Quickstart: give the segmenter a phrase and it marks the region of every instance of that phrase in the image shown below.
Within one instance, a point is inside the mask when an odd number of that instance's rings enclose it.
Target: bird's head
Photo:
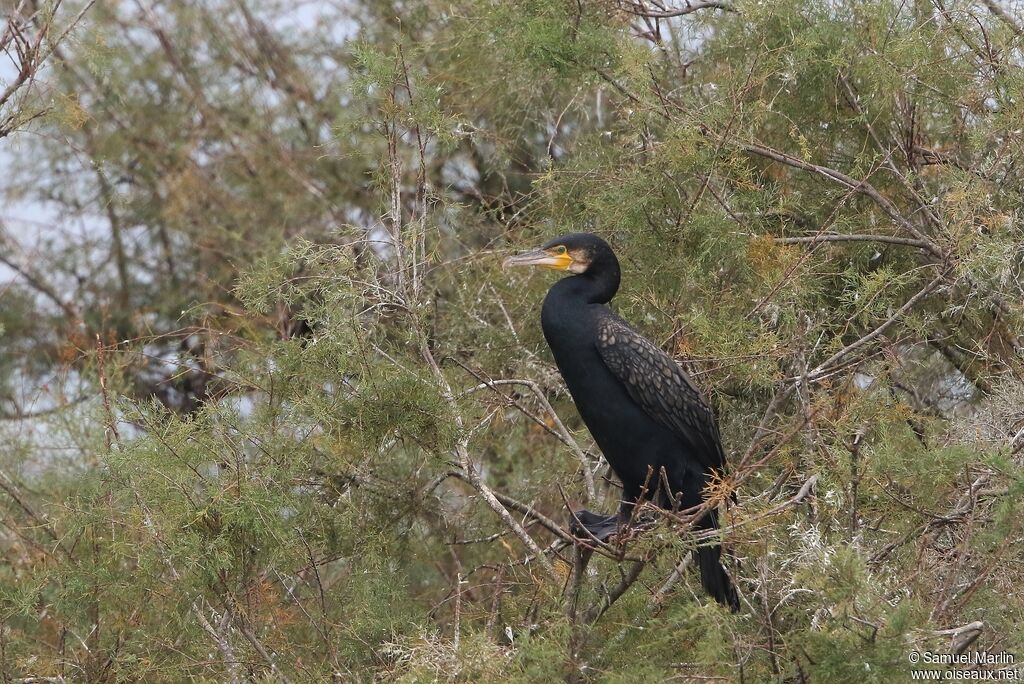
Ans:
[[[514,266],[541,266],[555,270],[579,274],[587,273],[593,266],[614,264],[614,270],[618,271],[617,259],[608,243],[594,233],[571,233],[550,240],[539,248],[506,258],[503,262],[503,268]]]

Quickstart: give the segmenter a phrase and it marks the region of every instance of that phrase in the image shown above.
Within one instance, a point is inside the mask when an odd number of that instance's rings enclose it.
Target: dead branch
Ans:
[[[552,580],[561,582],[550,561],[522,525],[517,522],[483,479],[471,458],[468,445],[473,432],[467,429],[455,393],[435,357],[425,324],[414,307],[410,306],[408,310],[411,326],[417,338],[420,356],[428,368],[441,397],[451,412],[459,437],[453,448],[460,478],[469,483],[509,530],[513,532]],[[399,152],[400,136],[396,117],[392,116],[384,125],[384,136],[387,143],[386,167],[388,172],[390,208],[383,221],[389,228],[397,260],[395,271],[398,281],[398,290],[405,295],[406,301],[413,301],[416,295],[410,288],[405,275],[410,268],[409,256],[404,248],[402,201],[401,203],[403,167]],[[394,89],[390,89],[388,96],[391,109],[397,108]],[[418,184],[424,183],[425,179],[421,174],[417,179]],[[417,192],[426,193],[426,187],[419,187]]]
[[[773,238],[777,244],[812,244],[826,242],[875,242],[915,247],[919,249],[928,249],[928,242],[910,238],[903,238],[896,236],[873,235],[867,234],[833,234],[828,233],[811,236]]]
[[[226,609],[216,629],[206,617],[200,604],[201,599],[197,598],[192,605],[192,610],[200,626],[207,634],[221,653],[228,676],[228,681],[232,684],[237,684],[241,681],[239,667],[240,662],[236,658],[231,644],[225,633],[230,620],[231,611]]]
[[[985,623],[981,621],[976,621],[954,628],[942,630],[935,630],[931,633],[936,636],[949,637],[951,642],[951,651],[956,654],[963,653],[981,634],[985,627]]]
[[[624,10],[636,16],[655,19],[681,17],[705,9],[719,9],[725,11],[732,12],[736,9],[729,3],[718,0],[687,0],[685,7],[665,10],[650,9],[642,2],[636,2],[623,6]]]

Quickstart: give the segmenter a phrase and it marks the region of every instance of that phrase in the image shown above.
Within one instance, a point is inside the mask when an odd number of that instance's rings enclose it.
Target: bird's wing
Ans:
[[[625,387],[629,395],[652,418],[681,437],[693,447],[695,457],[706,467],[724,470],[725,458],[716,421],[710,407],[682,368],[668,355],[616,316],[606,316],[599,322],[597,344],[599,353],[605,364]]]

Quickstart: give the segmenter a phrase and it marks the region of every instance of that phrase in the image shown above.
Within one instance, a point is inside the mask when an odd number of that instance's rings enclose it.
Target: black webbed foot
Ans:
[[[602,515],[583,509],[572,512],[570,523],[570,532],[576,537],[583,540],[591,540],[596,539],[601,542],[605,542],[620,530],[620,517],[616,515]]]

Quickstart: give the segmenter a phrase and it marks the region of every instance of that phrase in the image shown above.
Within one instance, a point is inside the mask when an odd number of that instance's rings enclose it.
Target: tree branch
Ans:
[[[911,298],[885,321],[870,332],[837,352],[819,365],[802,379],[808,382],[814,382],[830,372],[829,367],[841,360],[848,355],[867,344],[881,335],[942,283],[946,277],[946,271],[944,270]]]
[[[58,294],[55,288],[43,280],[39,274],[22,265],[0,252],[0,262],[19,274],[30,286],[55,304],[74,322],[81,322],[81,316],[76,307]],[[10,246],[11,242],[6,236],[6,228],[0,223],[0,244]]]
[[[538,383],[525,379],[508,379],[488,380],[481,377],[457,360],[455,361],[481,381],[481,384],[467,390],[466,394],[488,388],[517,407],[526,415],[572,450],[580,462],[584,475],[584,479],[588,500],[596,499],[596,492],[594,478],[587,455],[573,438],[547,399]],[[507,396],[497,388],[502,385],[520,385],[529,388],[547,412],[555,426],[551,427],[528,411],[513,397]]]
[[[1007,12],[1001,5],[993,0],[982,0],[983,3],[990,11],[993,14],[1007,25],[1019,36],[1024,36],[1024,25],[1018,23],[1014,17]]]
[[[763,157],[786,165],[813,173],[871,198],[895,223],[921,243],[926,251],[942,261],[947,254],[936,244],[914,226],[902,215],[894,204],[866,180],[857,180],[837,170],[812,163],[759,144],[738,142],[739,148],[748,153]]]
[[[637,16],[648,18],[672,18],[686,15],[708,8],[732,12],[736,10],[732,4],[718,0],[687,0],[686,6],[678,9],[664,10],[657,10],[649,9],[641,2],[637,2],[623,8],[628,12]]]
[[[908,246],[928,250],[931,244],[926,241],[892,236],[861,234],[820,234],[820,235],[796,237],[783,237],[773,238],[777,244],[813,244],[825,242],[876,242]]]

